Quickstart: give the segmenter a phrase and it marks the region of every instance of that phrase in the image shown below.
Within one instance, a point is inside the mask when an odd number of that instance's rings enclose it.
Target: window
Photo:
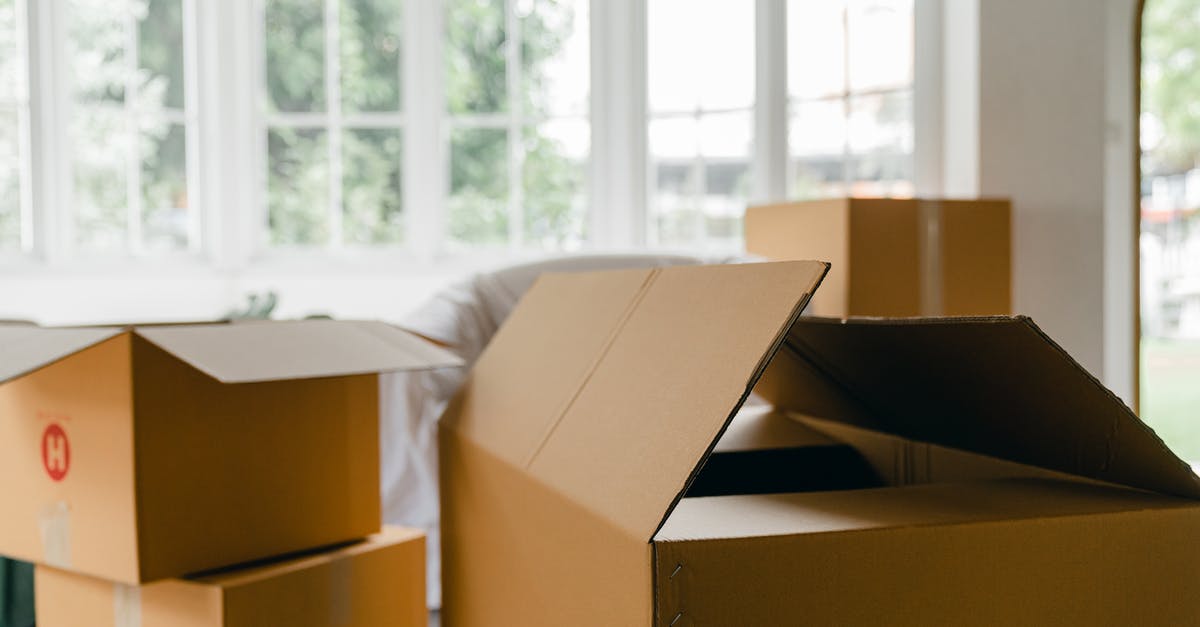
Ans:
[[[266,0],[264,20],[265,73],[266,85],[267,218],[270,244],[284,246],[322,246],[331,247],[402,243],[405,235],[402,189],[403,131],[401,57],[401,3],[387,0]]]
[[[162,257],[237,272],[261,263],[285,265],[301,257],[367,259],[347,251],[373,248],[407,263],[497,258],[484,254],[635,246],[731,252],[741,247],[741,215],[748,202],[846,193],[904,195],[912,192],[913,0],[630,0],[618,4],[590,0],[257,0],[222,4],[197,0],[0,0],[0,249],[66,268],[98,258]],[[774,79],[759,84],[755,76],[768,66]],[[304,255],[272,253],[299,248]]]
[[[1200,3],[1196,0],[1147,0],[1143,13],[1142,52],[1140,256],[1141,356],[1140,406],[1142,418],[1185,460],[1200,461],[1200,430],[1196,425],[1196,409],[1200,404],[1200,265],[1200,111],[1195,104],[1200,95],[1200,60],[1196,46],[1200,33]]]
[[[648,0],[648,146],[650,155],[651,185],[649,243],[670,248],[737,249],[741,242],[741,217],[749,196],[754,127],[755,87],[755,4],[738,0]]]
[[[864,196],[911,196],[913,192],[913,125],[912,121],[913,45],[913,0],[789,0],[788,4],[789,194],[800,199],[847,195]]]
[[[786,21],[785,41],[774,41],[772,31],[756,32],[756,11],[777,11],[775,2],[748,3],[735,0],[647,0],[648,75],[647,136],[650,175],[648,242],[654,246],[720,251],[737,251],[742,243],[741,216],[750,201],[781,200],[778,195],[801,199],[847,195],[868,196],[912,196],[913,191],[914,0],[783,0],[778,16]],[[757,132],[787,137],[785,181],[766,180],[771,170],[755,148]],[[785,67],[786,93],[756,85],[756,65],[766,62]],[[786,110],[784,129],[766,112],[775,105]],[[763,198],[752,198],[755,189],[784,190]],[[771,57],[785,50],[782,61]]]
[[[446,101],[449,130],[449,161],[448,236],[452,248],[506,245],[513,248],[578,249],[585,237],[586,201],[585,186],[590,140],[589,109],[589,18],[587,0],[509,0],[505,2],[449,0],[446,11]]]
[[[18,251],[28,247],[29,186],[27,162],[28,146],[27,138],[28,108],[27,83],[25,73],[24,19],[22,3],[15,0],[0,0],[0,253]]]
[[[69,204],[72,248],[85,253],[141,253],[196,249],[199,245],[199,213],[193,206],[189,172],[191,143],[195,135],[194,107],[189,106],[183,0],[70,0],[61,15],[68,20],[68,63],[70,82],[69,161],[71,200]]]

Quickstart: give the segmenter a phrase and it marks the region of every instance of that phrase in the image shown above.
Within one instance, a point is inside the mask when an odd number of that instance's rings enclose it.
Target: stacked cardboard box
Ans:
[[[455,358],[417,338],[382,323],[292,322],[112,328],[48,328],[0,326],[0,490],[6,501],[0,521],[0,554],[38,563],[40,625],[104,624],[116,614],[129,626],[136,598],[155,600],[146,617],[165,609],[183,625],[203,595],[155,591],[140,597],[143,584],[358,540],[380,532],[377,372],[453,365]],[[423,582],[422,564],[394,546],[420,544],[419,537],[392,534],[325,557],[328,585],[337,588],[354,576],[354,607],[414,586],[360,588],[357,577],[379,571],[395,581]],[[346,596],[332,588],[325,597],[300,591],[322,575],[307,559],[225,576],[237,582],[257,581],[279,595],[251,595],[266,604],[248,610],[255,625],[302,624],[271,619],[271,599],[302,598],[345,605]],[[62,590],[113,590],[115,602],[88,606]],[[192,582],[226,591],[225,620],[232,620],[237,595],[228,580],[217,578]],[[345,625],[376,624],[357,616]],[[359,564],[373,559],[386,562],[377,568]],[[91,606],[106,616],[78,614]]]
[[[833,264],[828,276],[812,300],[809,313],[819,316],[923,316],[1011,314],[1011,211],[1009,201],[1002,199],[919,199],[841,198],[748,207],[745,218],[746,251],[776,261],[819,259]]]
[[[1001,317],[842,321],[799,316],[828,269],[822,262],[795,262],[543,276],[529,291],[481,357],[442,420],[443,624],[449,627],[485,625],[1015,625],[1196,625],[1200,604],[1192,584],[1200,572],[1200,480],[1137,417],[1025,317]],[[765,449],[785,452],[809,477],[766,484],[755,474],[771,467],[770,456],[718,462],[724,455]],[[770,410],[749,417],[739,411],[751,394],[767,401]],[[831,469],[832,485],[811,470],[814,457]],[[698,485],[710,486],[710,497],[689,494]]]

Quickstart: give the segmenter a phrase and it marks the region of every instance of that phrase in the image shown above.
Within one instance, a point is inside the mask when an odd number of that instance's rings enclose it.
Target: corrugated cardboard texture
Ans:
[[[1028,481],[929,486],[848,492],[685,500],[663,529],[655,546],[660,626],[789,624],[844,625],[1193,625],[1197,615],[1191,585],[1200,572],[1200,547],[1193,541],[1200,511],[1193,503],[1148,494],[1071,484]]]
[[[149,342],[134,336],[136,433],[141,581],[149,581],[366,536],[380,529],[377,375],[224,385],[184,364]]]
[[[37,568],[38,624],[42,627],[374,627],[424,627],[427,620],[424,591],[424,541],[419,531],[390,529],[365,541],[343,548],[241,570],[233,570],[188,580],[166,580],[135,588],[44,567]],[[137,601],[137,608],[121,609],[124,596]]]
[[[649,540],[726,424],[828,267],[815,261],[544,277],[530,290],[488,348],[444,418],[442,446],[445,625],[637,624],[651,619]],[[585,588],[605,590],[603,599],[584,599],[568,592]],[[539,594],[537,603],[503,602],[530,593]]]
[[[136,581],[138,557],[135,530],[133,435],[130,336],[121,335],[0,387],[0,490],[4,503],[0,517],[0,554],[29,561],[51,563]],[[57,482],[47,473],[42,454],[43,436],[55,424],[67,435],[66,474]]]
[[[843,198],[750,207],[746,210],[746,251],[774,260],[823,259],[832,262],[832,269],[821,291],[813,297],[813,314],[830,317],[1006,314],[1011,311],[1011,222],[1009,201],[997,199],[952,200],[921,199]]]
[[[758,391],[783,408],[825,418],[857,423],[859,416],[831,413],[828,398],[852,398],[865,410],[869,423],[863,426],[919,441],[970,451],[1066,473],[1174,495],[1200,498],[1200,480],[1121,402],[1039,330],[1028,318],[999,317],[972,319],[859,320],[846,322],[805,318],[791,328],[787,350],[781,351]],[[823,390],[808,396],[775,394],[789,384],[779,378],[784,375],[804,389]],[[809,368],[786,362],[808,362]]]

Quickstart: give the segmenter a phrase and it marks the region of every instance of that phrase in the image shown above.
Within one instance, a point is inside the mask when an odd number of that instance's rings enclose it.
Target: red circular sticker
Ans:
[[[42,459],[45,470],[53,481],[61,481],[66,475],[69,469],[70,461],[70,448],[67,435],[59,424],[51,424],[44,430],[41,446]]]

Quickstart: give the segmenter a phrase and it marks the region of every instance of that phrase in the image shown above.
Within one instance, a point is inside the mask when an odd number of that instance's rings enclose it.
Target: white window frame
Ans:
[[[106,281],[183,277],[223,282],[232,301],[244,290],[282,277],[377,278],[380,286],[404,286],[408,280],[428,282],[546,253],[520,248],[523,231],[519,198],[510,200],[510,228],[516,230],[504,249],[445,253],[449,163],[449,131],[455,124],[442,99],[427,96],[444,93],[444,2],[403,0],[402,113],[387,121],[403,127],[403,204],[406,222],[406,245],[376,249],[345,247],[290,251],[267,246],[265,90],[260,0],[185,0],[187,106],[191,112],[188,142],[188,186],[200,250],[176,258],[91,260],[72,254],[70,224],[69,167],[62,157],[70,153],[67,135],[59,121],[69,119],[70,92],[64,76],[65,24],[55,2],[16,0],[28,11],[30,103],[30,206],[48,208],[28,214],[28,253],[0,267],[0,291],[7,279],[31,277],[92,277],[97,295],[104,295]],[[590,85],[588,112],[591,134],[586,190],[589,208],[587,249],[607,251],[643,250],[648,242],[649,161],[647,147],[646,29],[648,0],[591,0],[589,7]],[[755,0],[756,49],[752,203],[786,198],[787,165],[786,0]],[[923,93],[937,76],[921,68],[940,69],[941,63],[922,63],[941,51],[924,45],[923,29],[940,30],[940,22],[920,15],[941,16],[941,0],[917,0],[914,116],[917,122],[934,120],[942,97]],[[920,183],[923,171],[941,171],[940,154],[933,155],[938,142],[916,143],[914,157],[919,194],[939,192]],[[511,109],[491,122],[517,133],[532,122]],[[340,180],[331,169],[330,183],[340,192]],[[510,179],[510,190],[520,192],[520,180]],[[326,53],[337,56],[337,46],[326,45]],[[509,83],[520,78],[510,71]]]
[[[35,35],[26,41],[29,87],[28,164],[35,164],[28,175],[29,206],[47,208],[29,215],[23,233],[25,259],[13,260],[24,265],[68,266],[72,264],[90,267],[97,263],[106,268],[131,267],[143,255],[140,132],[147,120],[160,120],[185,126],[186,173],[189,204],[188,248],[177,254],[155,254],[155,259],[171,266],[193,263],[204,247],[205,191],[200,183],[200,142],[196,49],[196,0],[181,0],[183,18],[185,98],[183,110],[140,111],[137,107],[137,85],[131,79],[124,87],[125,96],[121,105],[94,104],[86,106],[119,112],[133,138],[124,168],[126,179],[126,247],[122,254],[97,257],[74,247],[74,218],[73,169],[68,122],[76,106],[69,71],[67,23],[69,16],[63,3],[16,0],[19,15],[24,12],[27,32]],[[131,14],[125,18],[125,62],[136,66],[138,59],[137,22]]]

